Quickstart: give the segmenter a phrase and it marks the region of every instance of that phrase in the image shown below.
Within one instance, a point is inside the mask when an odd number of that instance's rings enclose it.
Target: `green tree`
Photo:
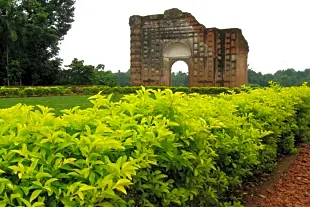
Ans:
[[[115,73],[115,75],[117,78],[118,84],[123,87],[125,86],[129,86],[131,85],[130,80],[130,70],[126,71],[128,72],[123,72],[117,71],[119,72]]]
[[[103,64],[99,64],[95,69],[92,80],[92,84],[97,85],[104,85],[112,87],[118,85],[118,81],[116,75],[110,71],[104,71],[104,67],[105,68]]]
[[[21,87],[22,83],[22,76],[24,73],[25,72],[21,69],[20,64],[21,63],[17,60],[11,60],[10,65],[10,70],[9,75],[10,73],[10,78],[12,85],[20,85]]]
[[[181,71],[180,71],[177,73],[172,72],[171,75],[171,86],[189,86],[189,78],[188,74]]]
[[[0,3],[0,26],[1,42],[3,42],[5,46],[5,59],[4,63],[5,61],[6,76],[6,80],[8,87],[10,84],[10,72],[9,68],[10,60],[9,58],[10,54],[9,55],[10,49],[10,45],[11,43],[16,41],[17,40],[17,36],[15,28],[15,20],[16,14],[14,11],[14,5],[15,1],[11,0],[1,0]],[[3,61],[3,56],[2,59]]]
[[[14,25],[16,29],[15,31],[20,40],[10,44],[9,45],[10,58],[8,62],[14,61],[18,61],[20,66],[19,73],[10,75],[18,77],[21,73],[21,79],[24,85],[51,85],[56,79],[62,60],[58,58],[59,48],[59,43],[67,33],[70,28],[73,21],[74,13],[74,6],[75,0],[1,0],[1,5],[0,3],[2,14],[5,9],[8,18],[7,19],[10,25]],[[0,50],[0,74],[3,74],[3,70],[5,63],[3,56],[3,51],[6,50],[2,47]],[[8,37],[7,33],[0,33],[0,39],[4,40]],[[3,75],[0,76],[1,82],[5,81]],[[9,2],[9,4],[2,3],[2,1]],[[9,7],[5,7],[5,5],[9,5]],[[16,77],[12,77],[12,79],[16,79]]]
[[[74,58],[70,65],[66,66],[67,68],[64,69],[59,72],[57,79],[58,80],[54,82],[54,84],[59,85],[98,85],[117,86],[118,84],[117,78],[115,74],[114,74],[110,71],[104,71],[104,65],[100,64],[96,67],[92,65],[86,65],[84,64],[84,60],[79,60],[76,58]]]
[[[58,80],[57,84],[63,85],[67,84],[72,85],[91,85],[92,83],[92,79],[94,75],[95,67],[91,65],[84,65],[84,60],[79,60],[76,58],[73,59],[70,65],[66,66],[67,68],[59,73]]]

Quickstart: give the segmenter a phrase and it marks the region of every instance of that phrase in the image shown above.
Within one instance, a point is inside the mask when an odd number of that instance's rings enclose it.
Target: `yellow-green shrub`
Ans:
[[[136,93],[136,91],[142,89],[139,87],[128,87],[130,86],[122,87],[96,86],[50,86],[52,87],[44,86],[35,86],[31,87],[14,87],[16,88],[8,87],[0,87],[0,96],[5,97],[18,97],[47,96],[70,95],[95,95],[101,91],[101,94],[109,94],[113,93],[124,94],[129,94]],[[147,86],[146,89],[161,90],[169,89],[174,92],[183,92],[189,94],[189,93],[210,94],[219,94],[224,92],[228,93],[231,91],[238,93],[242,91],[246,91],[249,89],[245,87],[241,88],[231,88],[233,89],[222,87],[191,87],[193,88],[185,87],[174,87],[152,86]]]
[[[194,94],[174,93],[170,90],[159,91],[142,89],[135,94],[126,95],[120,102],[110,102],[111,96],[96,95],[90,98],[94,107],[83,110],[76,108],[64,110],[65,115],[56,118],[50,109],[40,106],[40,111],[28,106],[17,105],[11,108],[0,110],[0,196],[0,206],[44,206],[190,206],[241,206],[238,202],[230,204],[229,192],[254,173],[271,169],[278,153],[293,153],[297,142],[307,140],[309,128],[310,88],[305,86],[288,88],[281,88],[274,85],[270,88],[253,90],[246,93],[227,95],[223,94],[216,98],[204,95]]]

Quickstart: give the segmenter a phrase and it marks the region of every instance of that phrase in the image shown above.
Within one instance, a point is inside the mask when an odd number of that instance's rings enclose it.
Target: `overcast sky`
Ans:
[[[64,64],[69,64],[74,57],[84,60],[86,64],[96,65],[101,63],[105,65],[107,70],[118,71],[127,71],[130,66],[130,36],[129,17],[132,15],[141,15],[162,14],[166,9],[178,8],[184,12],[190,12],[199,22],[207,27],[228,28],[240,28],[248,42],[250,51],[248,59],[249,67],[257,71],[264,73],[273,73],[279,70],[290,68],[298,70],[303,70],[310,67],[310,15],[309,11],[310,5],[307,0],[284,0],[280,1],[264,0],[255,1],[247,0],[157,0],[150,1],[142,0],[115,0],[111,1],[99,0],[76,0],[75,21],[61,45],[60,57],[64,59]]]

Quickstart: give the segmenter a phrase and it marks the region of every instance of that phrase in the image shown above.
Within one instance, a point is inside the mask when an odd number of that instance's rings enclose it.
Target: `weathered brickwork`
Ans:
[[[187,63],[189,70],[189,87],[213,86],[238,87],[248,83],[247,70],[247,58],[249,50],[247,40],[243,37],[241,29],[236,28],[228,29],[206,28],[195,19],[190,13],[186,13],[176,9],[170,9],[159,15],[139,16],[135,15],[130,17],[129,21],[131,33],[131,63],[130,67],[131,77],[131,85],[134,86],[146,85],[151,86],[170,86],[171,65],[178,60],[183,60]]]

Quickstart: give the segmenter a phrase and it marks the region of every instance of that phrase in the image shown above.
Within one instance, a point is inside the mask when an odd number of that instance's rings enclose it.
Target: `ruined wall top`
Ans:
[[[154,27],[167,26],[171,26],[171,24],[159,23],[157,23],[153,24],[149,22],[163,22],[167,21],[169,22],[180,19],[186,19],[185,21],[189,22],[191,26],[197,26],[196,28],[201,31],[206,33],[209,31],[211,32],[215,30],[220,31],[235,32],[239,34],[240,43],[239,48],[245,50],[243,51],[248,52],[249,50],[248,44],[247,40],[243,37],[242,30],[238,28],[231,28],[219,29],[215,27],[207,28],[202,24],[200,24],[192,14],[187,12],[184,12],[177,8],[170,8],[172,9],[165,10],[163,14],[157,14],[142,16],[138,15],[134,15],[130,16],[129,21],[130,28],[131,27]]]
[[[172,9],[165,10],[163,14],[157,14],[144,16],[136,15],[132,15],[129,20],[129,24],[130,26],[137,25],[142,25],[140,24],[144,22],[143,21],[155,20],[170,19],[183,18],[190,17],[194,19],[197,23],[198,24],[200,24],[191,13],[186,12],[182,12],[180,9],[176,8],[172,8]]]

